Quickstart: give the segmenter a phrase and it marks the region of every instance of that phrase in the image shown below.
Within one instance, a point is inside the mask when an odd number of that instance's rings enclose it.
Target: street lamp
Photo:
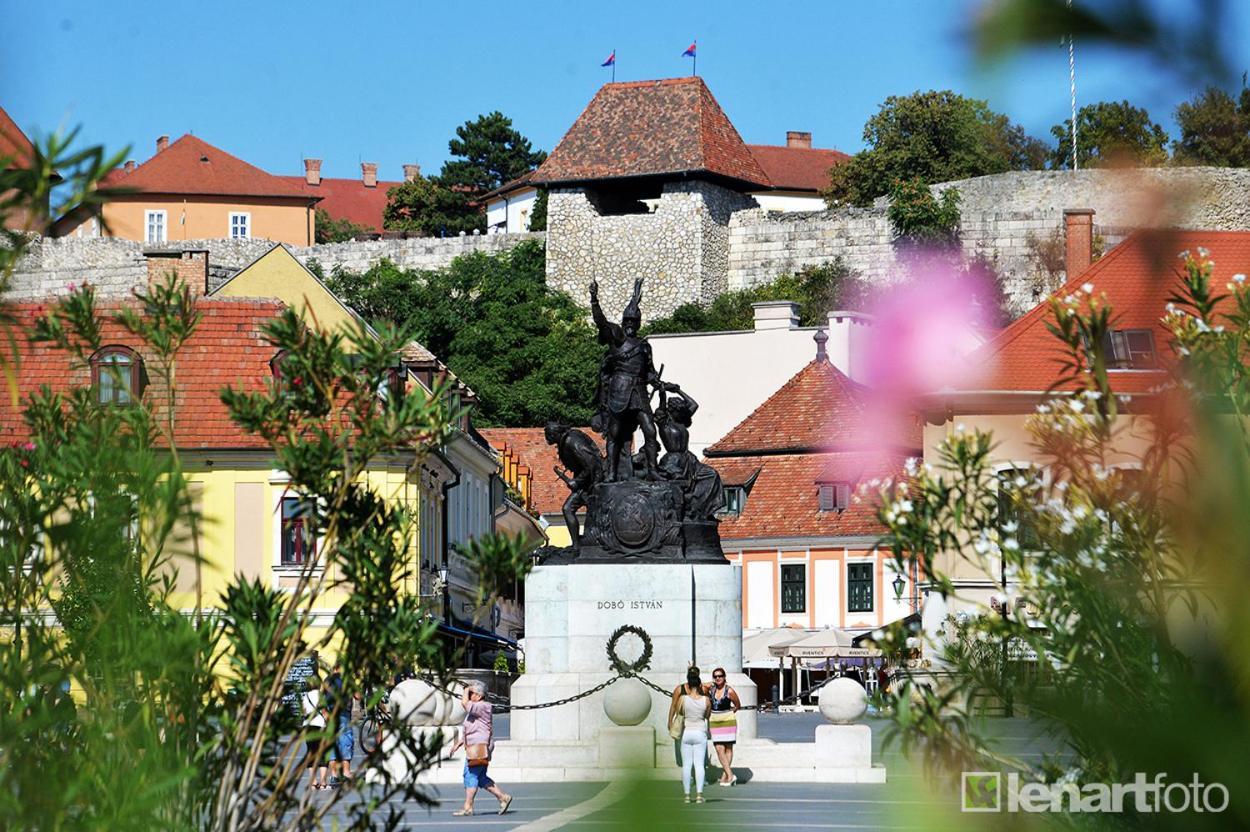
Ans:
[[[897,574],[892,584],[896,597],[896,601],[901,601],[902,596],[906,586],[906,582],[901,574]]]

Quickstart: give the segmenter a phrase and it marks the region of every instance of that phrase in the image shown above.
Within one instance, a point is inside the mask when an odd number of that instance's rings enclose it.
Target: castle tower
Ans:
[[[621,309],[627,300],[635,277],[646,277],[644,320],[665,315],[685,302],[709,302],[728,287],[728,225],[731,212],[756,205],[749,192],[770,187],[770,180],[700,77],[604,84],[531,180],[549,191],[547,283],[587,305],[587,287],[592,278],[599,279],[604,309]]]

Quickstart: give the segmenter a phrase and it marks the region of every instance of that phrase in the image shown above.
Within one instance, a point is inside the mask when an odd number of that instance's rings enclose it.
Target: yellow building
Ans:
[[[416,483],[420,529],[418,547],[422,594],[443,594],[442,613],[449,627],[475,636],[473,646],[491,650],[492,632],[511,650],[524,627],[523,609],[517,599],[500,599],[490,610],[477,607],[477,582],[468,563],[456,550],[476,537],[494,532],[521,533],[535,546],[544,540],[536,520],[506,496],[505,483],[500,477],[501,458],[471,424],[471,414],[476,398],[472,390],[457,380],[433,354],[414,340],[397,356],[397,370],[404,374],[409,389],[427,396],[442,381],[451,381],[451,393],[462,407],[461,419],[445,444],[422,462]],[[329,332],[359,326],[359,317],[283,246],[277,245],[214,290],[213,297],[274,298],[299,311],[308,323]]]
[[[89,237],[107,235],[154,245],[181,240],[260,238],[299,246],[312,245],[315,238],[315,205],[322,197],[306,193],[301,187],[255,167],[188,133],[171,144],[164,135],[157,140],[157,153],[141,166],[131,163],[107,176],[100,190],[109,196],[102,208],[82,208],[59,219],[54,227],[56,236]]]

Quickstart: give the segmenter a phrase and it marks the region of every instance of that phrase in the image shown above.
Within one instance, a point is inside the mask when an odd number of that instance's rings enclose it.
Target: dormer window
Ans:
[[[1127,329],[1109,331],[1104,341],[1104,347],[1108,368],[1113,370],[1138,369],[1152,369],[1157,367],[1157,363],[1153,337],[1153,332],[1149,329]]]
[[[128,347],[118,345],[103,348],[93,356],[90,362],[92,373],[92,384],[96,392],[98,402],[103,405],[115,405],[124,406],[132,404],[142,396],[144,376],[142,358]]]
[[[851,490],[849,482],[827,482],[818,484],[818,503],[820,512],[844,511],[849,507]]]
[[[742,486],[725,486],[723,490],[724,498],[724,505],[721,513],[728,516],[737,516],[741,514],[745,506],[746,496],[746,488]]]

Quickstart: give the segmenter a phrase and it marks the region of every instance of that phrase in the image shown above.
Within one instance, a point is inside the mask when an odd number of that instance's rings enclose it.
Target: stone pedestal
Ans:
[[[605,726],[600,728],[598,767],[611,769],[634,768],[652,769],[656,764],[656,731],[650,726]]]
[[[831,724],[817,726],[815,734],[815,765],[821,768],[846,769],[852,768],[867,769],[872,768],[872,742],[870,726],[863,724]]]
[[[570,696],[612,678],[605,646],[615,629],[626,624],[638,625],[649,634],[654,649],[646,677],[669,690],[684,680],[692,659],[709,682],[713,667],[725,667],[743,705],[757,702],[756,686],[741,671],[741,567],[729,564],[579,563],[538,566],[526,579],[526,672],[510,689],[513,704],[533,704]],[[513,742],[597,742],[601,727],[613,725],[604,712],[602,692],[569,705],[533,711],[518,710],[512,713],[511,738]],[[668,703],[657,692],[644,726],[652,727],[657,737],[666,740]],[[618,644],[618,653],[626,662],[636,658],[642,647],[636,638],[627,634]],[[745,741],[756,736],[755,712],[745,711],[739,714],[739,737]]]

